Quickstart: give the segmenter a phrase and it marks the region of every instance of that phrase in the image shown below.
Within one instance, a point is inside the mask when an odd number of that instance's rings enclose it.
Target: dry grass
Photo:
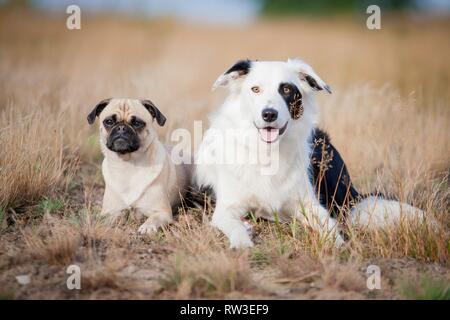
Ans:
[[[37,111],[23,117],[17,117],[13,107],[8,107],[2,113],[4,125],[0,133],[2,149],[2,155],[0,159],[0,208],[19,208],[37,201],[44,195],[58,188],[64,188],[65,184],[72,176],[73,162],[65,153],[62,130],[57,124],[64,118],[58,116],[56,120],[52,120],[46,125],[42,125],[47,122],[47,118],[42,111]]]
[[[445,279],[448,281],[442,281],[442,279],[436,278],[429,274],[422,275],[414,274],[406,278],[402,279],[399,283],[399,291],[402,296],[407,299],[422,300],[450,300],[450,285],[448,279]]]
[[[80,240],[74,227],[64,220],[60,220],[49,215],[45,215],[43,221],[37,228],[37,230],[29,230],[27,229],[23,231],[23,240],[27,249],[29,250],[29,254],[38,259],[40,258],[45,260],[48,264],[54,264],[62,266],[68,265],[74,258]]]
[[[223,242],[215,231],[194,219],[192,215],[181,214],[176,226],[165,232],[167,245],[172,250],[164,267],[164,274],[162,278],[162,285],[167,291],[175,293],[176,298],[183,299],[195,297],[221,297],[233,294],[236,290],[244,294],[253,288],[249,275],[251,271],[249,260],[245,252],[229,252]]]
[[[263,21],[241,28],[186,25],[168,21],[138,21],[106,17],[84,18],[81,31],[66,31],[64,19],[21,11],[0,11],[0,145],[0,298],[330,298],[413,298],[448,297],[448,286],[437,286],[435,282],[449,283],[449,220],[450,192],[448,177],[450,166],[450,92],[450,44],[447,40],[450,21],[410,21],[400,17],[385,20],[382,31],[368,31],[362,22],[346,20]],[[378,190],[418,206],[439,223],[439,229],[415,222],[378,232],[351,231],[351,241],[342,250],[335,250],[316,234],[293,221],[286,223],[253,222],[256,247],[247,251],[229,251],[225,237],[205,224],[210,214],[196,211],[183,212],[171,226],[151,237],[136,235],[137,223],[131,219],[118,226],[110,227],[97,218],[103,189],[96,129],[88,126],[86,116],[96,102],[112,95],[151,98],[168,117],[167,125],[159,132],[167,142],[172,129],[182,127],[193,130],[193,120],[204,120],[223,98],[223,93],[210,93],[210,86],[218,75],[237,59],[246,57],[260,59],[304,58],[333,88],[333,94],[318,96],[322,113],[320,125],[329,131],[334,143],[347,163],[356,186],[364,192]],[[65,267],[75,262],[82,269],[82,291],[67,291]],[[376,264],[382,268],[382,290],[369,292],[366,286],[366,266]],[[21,274],[31,274],[31,284],[22,287],[14,279]],[[425,272],[432,276],[416,282],[415,274]]]

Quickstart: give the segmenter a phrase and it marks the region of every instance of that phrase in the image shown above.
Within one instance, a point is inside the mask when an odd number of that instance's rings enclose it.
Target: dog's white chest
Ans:
[[[107,186],[113,190],[127,206],[133,206],[159,175],[162,170],[162,165],[156,165],[144,167],[139,167],[131,163],[126,162],[118,164],[109,163],[105,157],[102,166],[102,172]]]
[[[246,209],[257,210],[257,214],[269,219],[273,217],[274,211],[280,214],[291,215],[295,210],[297,205],[301,199],[307,192],[306,188],[304,183],[308,183],[307,181],[301,182],[302,178],[298,171],[292,172],[286,168],[280,168],[280,171],[275,175],[264,175],[256,168],[250,168],[246,167],[241,170],[235,170],[233,175],[233,181],[231,180],[225,184],[229,184],[231,189],[235,190],[234,197],[241,199],[240,203],[245,204]],[[240,184],[239,188],[231,188],[231,185],[236,186],[236,182]],[[228,180],[230,177],[221,176],[222,179]]]

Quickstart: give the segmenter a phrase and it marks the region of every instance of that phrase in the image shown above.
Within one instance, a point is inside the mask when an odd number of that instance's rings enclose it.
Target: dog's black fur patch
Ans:
[[[153,102],[147,99],[143,100],[141,100],[142,105],[147,109],[160,126],[164,126],[165,122],[166,122],[166,118],[162,113],[156,106]]]
[[[311,159],[311,176],[314,188],[319,197],[320,203],[330,211],[331,216],[336,217],[341,213],[347,213],[356,201],[362,197],[353,186],[346,166],[340,154],[332,144],[328,134],[320,129],[315,128],[311,137],[312,150]]]
[[[280,83],[278,90],[279,93],[283,98],[286,103],[290,113],[292,119],[299,119],[303,114],[302,96],[300,92],[296,85],[292,83]],[[284,90],[285,88],[289,88],[290,92],[285,94]]]
[[[242,76],[248,74],[251,67],[251,61],[247,59],[248,60],[240,60],[235,63],[232,67],[225,72],[225,74],[229,74],[229,73],[237,71],[240,76]]]
[[[99,102],[88,115],[87,118],[89,124],[92,125],[95,121],[96,117],[102,112],[104,108],[108,105],[112,98],[107,98],[109,99],[105,99]]]
[[[187,189],[185,194],[184,203],[187,208],[194,208],[202,210],[211,211],[215,208],[216,200],[216,194],[214,189],[210,186],[201,186],[201,187],[194,183]]]
[[[315,90],[319,91],[325,89],[321,87],[314,78],[309,75],[305,75],[305,80],[309,85],[309,86]]]

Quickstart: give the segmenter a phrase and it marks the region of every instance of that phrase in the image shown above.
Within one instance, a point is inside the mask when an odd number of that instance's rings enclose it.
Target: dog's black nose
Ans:
[[[270,123],[270,122],[274,122],[277,119],[278,115],[278,111],[272,108],[266,108],[262,110],[262,116],[263,120]]]
[[[124,125],[118,125],[116,129],[117,131],[115,132],[120,133],[125,133],[126,131],[126,126]]]

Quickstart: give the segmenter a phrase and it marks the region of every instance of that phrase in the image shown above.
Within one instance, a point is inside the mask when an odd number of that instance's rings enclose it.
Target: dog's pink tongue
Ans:
[[[273,142],[278,138],[279,134],[279,129],[271,129],[263,128],[259,130],[261,137],[265,142],[269,143]]]

